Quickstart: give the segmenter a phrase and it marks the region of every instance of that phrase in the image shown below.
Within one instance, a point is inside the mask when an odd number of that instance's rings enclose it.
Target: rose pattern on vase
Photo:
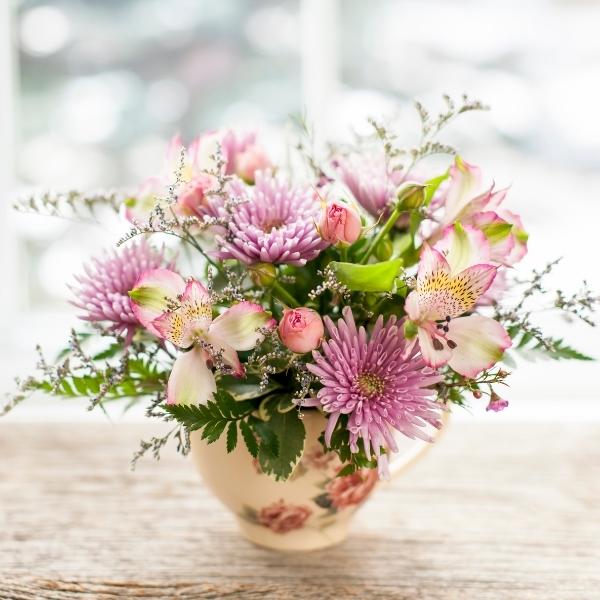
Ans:
[[[369,469],[364,469],[345,476],[337,476],[329,480],[325,486],[326,492],[314,499],[317,504],[334,512],[341,509],[351,506],[356,506],[362,503],[369,495],[378,481],[377,473],[373,470]]]
[[[255,525],[265,527],[275,533],[282,534],[307,527],[315,529],[323,529],[331,524],[327,519],[344,509],[354,510],[366,500],[377,484],[378,479],[376,470],[363,469],[344,476],[338,476],[344,465],[334,452],[327,452],[318,444],[307,449],[291,477],[291,481],[301,478],[307,473],[317,471],[326,476],[315,487],[316,494],[312,499],[315,507],[287,502],[282,499],[261,507],[252,507],[244,504],[239,517]],[[260,468],[258,459],[253,459],[252,464],[257,474],[265,475]]]

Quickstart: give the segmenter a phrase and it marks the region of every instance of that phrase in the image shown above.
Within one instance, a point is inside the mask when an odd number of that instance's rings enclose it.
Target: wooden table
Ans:
[[[159,464],[144,460],[132,474],[127,463],[140,438],[150,432],[145,425],[0,424],[0,598],[19,600],[57,599],[173,598],[324,599],[487,599],[583,600],[600,598],[600,425],[455,423],[430,454],[399,481],[383,486],[357,517],[352,537],[339,547],[310,554],[280,554],[255,547],[239,537],[231,518],[201,485],[191,463],[167,452]]]

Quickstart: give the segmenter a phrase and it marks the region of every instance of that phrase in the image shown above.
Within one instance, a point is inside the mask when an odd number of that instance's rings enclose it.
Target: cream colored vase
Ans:
[[[370,495],[378,484],[376,470],[366,470],[346,476],[335,477],[342,466],[335,453],[324,453],[318,439],[325,427],[326,420],[317,410],[305,411],[303,421],[307,431],[303,455],[291,477],[286,482],[278,482],[261,472],[258,461],[251,457],[241,439],[233,452],[227,455],[224,436],[211,445],[202,440],[200,432],[193,432],[191,440],[191,454],[205,483],[237,519],[242,535],[256,544],[273,549],[287,551],[304,551],[322,548],[339,543],[346,538],[350,521],[355,511]],[[391,466],[392,474],[397,474],[421,456],[431,444],[402,438],[399,453],[395,455]]]

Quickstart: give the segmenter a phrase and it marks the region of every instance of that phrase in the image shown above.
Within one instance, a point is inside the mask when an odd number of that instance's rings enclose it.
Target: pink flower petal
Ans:
[[[469,316],[454,319],[448,324],[449,330],[446,336],[448,340],[452,340],[456,346],[452,351],[452,355],[448,363],[451,368],[465,377],[474,377],[482,371],[491,367],[501,358],[504,352],[512,343],[510,338],[501,324],[490,318],[474,314]]]
[[[448,263],[440,252],[424,244],[417,280],[418,307],[419,319],[429,321],[433,321],[462,315],[473,307],[478,299],[490,286],[496,274],[497,267],[485,264],[471,266],[455,275],[451,275]],[[414,299],[409,305],[408,309],[412,311],[414,307]],[[463,259],[457,259],[458,263]]]
[[[195,337],[193,325],[193,321],[185,318],[180,310],[165,312],[151,323],[157,333],[160,337],[169,341],[180,348],[189,348],[195,342]]]
[[[437,368],[448,363],[452,355],[452,351],[447,344],[443,337],[436,334],[424,327],[418,327],[418,333],[419,345],[423,359],[428,366],[433,368]]]
[[[473,265],[490,262],[490,245],[483,232],[476,228],[468,225],[463,226],[462,224],[457,222],[452,226],[445,229],[443,238],[433,247],[444,255],[452,273],[454,275]]]
[[[174,364],[169,378],[167,390],[167,404],[190,404],[197,405],[206,404],[212,397],[216,389],[215,377],[207,365],[208,355],[201,347],[194,347],[193,349],[178,356]]]
[[[450,182],[445,200],[445,209],[444,224],[448,225],[455,221],[471,200],[475,198],[481,191],[481,172],[479,168],[464,161],[459,157],[457,157],[454,165],[449,168]]]
[[[276,321],[260,305],[245,301],[237,304],[228,309],[213,321],[210,327],[209,334],[221,340],[237,351],[252,350],[263,338],[263,334],[257,330],[264,328],[272,328],[276,326]]]
[[[430,277],[440,271],[450,274],[450,267],[447,261],[441,252],[431,247],[428,243],[424,242],[422,248],[418,270],[418,279],[421,280]]]
[[[176,302],[178,297],[185,292],[186,286],[184,279],[177,273],[168,269],[152,269],[142,273],[133,289],[129,292],[131,308],[136,317],[143,326],[157,336],[161,335],[152,323],[157,318],[167,309],[169,301]]]
[[[514,247],[515,243],[515,237],[512,231],[512,224],[503,219],[495,211],[485,211],[473,215],[472,220],[473,224],[486,236],[490,246],[490,254],[489,259],[496,263],[503,264],[508,264],[507,259]],[[476,262],[487,262],[485,260]]]
[[[244,366],[239,359],[237,352],[232,346],[226,343],[218,337],[210,332],[204,336],[206,341],[214,348],[215,352],[220,352],[222,361],[229,367],[232,369],[232,374],[236,377],[243,377],[245,374],[245,370]]]

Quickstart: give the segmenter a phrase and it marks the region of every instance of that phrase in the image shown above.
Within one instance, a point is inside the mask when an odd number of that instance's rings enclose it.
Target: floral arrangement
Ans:
[[[528,235],[519,215],[507,207],[508,188],[500,188],[436,137],[458,115],[485,107],[465,97],[459,104],[446,97],[446,108],[434,118],[417,102],[422,138],[416,147],[401,148],[396,132],[372,120],[373,135],[358,139],[352,146],[331,145],[320,156],[313,151],[309,130],[301,127],[282,161],[275,161],[256,135],[225,130],[204,134],[185,147],[177,136],[169,145],[164,172],[148,179],[133,193],[46,193],[22,199],[17,208],[53,214],[90,212],[107,205],[126,219],[129,229],[114,249],[90,262],[72,284],[73,303],[86,325],[72,330],[67,348],[52,364],[40,353],[39,374],[18,381],[18,390],[8,401],[5,412],[37,390],[64,397],[89,397],[91,410],[117,400],[146,403],[146,415],[172,424],[167,435],[143,442],[133,461],[149,451],[157,457],[168,439],[175,439],[181,453],[189,450],[189,433],[198,429],[209,443],[225,436],[228,453],[242,442],[266,474],[285,480],[292,474],[304,450],[303,411],[320,411],[328,418],[320,442],[338,455],[343,477],[368,468],[386,477],[399,435],[429,440],[431,428],[441,428],[443,413],[472,399],[484,402],[490,412],[508,407],[502,390],[518,353],[524,351],[557,359],[590,360],[561,341],[545,335],[534,322],[537,308],[547,308],[550,295],[543,282],[555,262],[525,279],[516,279],[514,267],[527,253]],[[593,325],[591,314],[600,300],[586,288],[572,296],[557,290],[549,307]],[[282,528],[291,526],[280,506],[256,517]],[[340,505],[352,499],[332,481],[330,494]]]

